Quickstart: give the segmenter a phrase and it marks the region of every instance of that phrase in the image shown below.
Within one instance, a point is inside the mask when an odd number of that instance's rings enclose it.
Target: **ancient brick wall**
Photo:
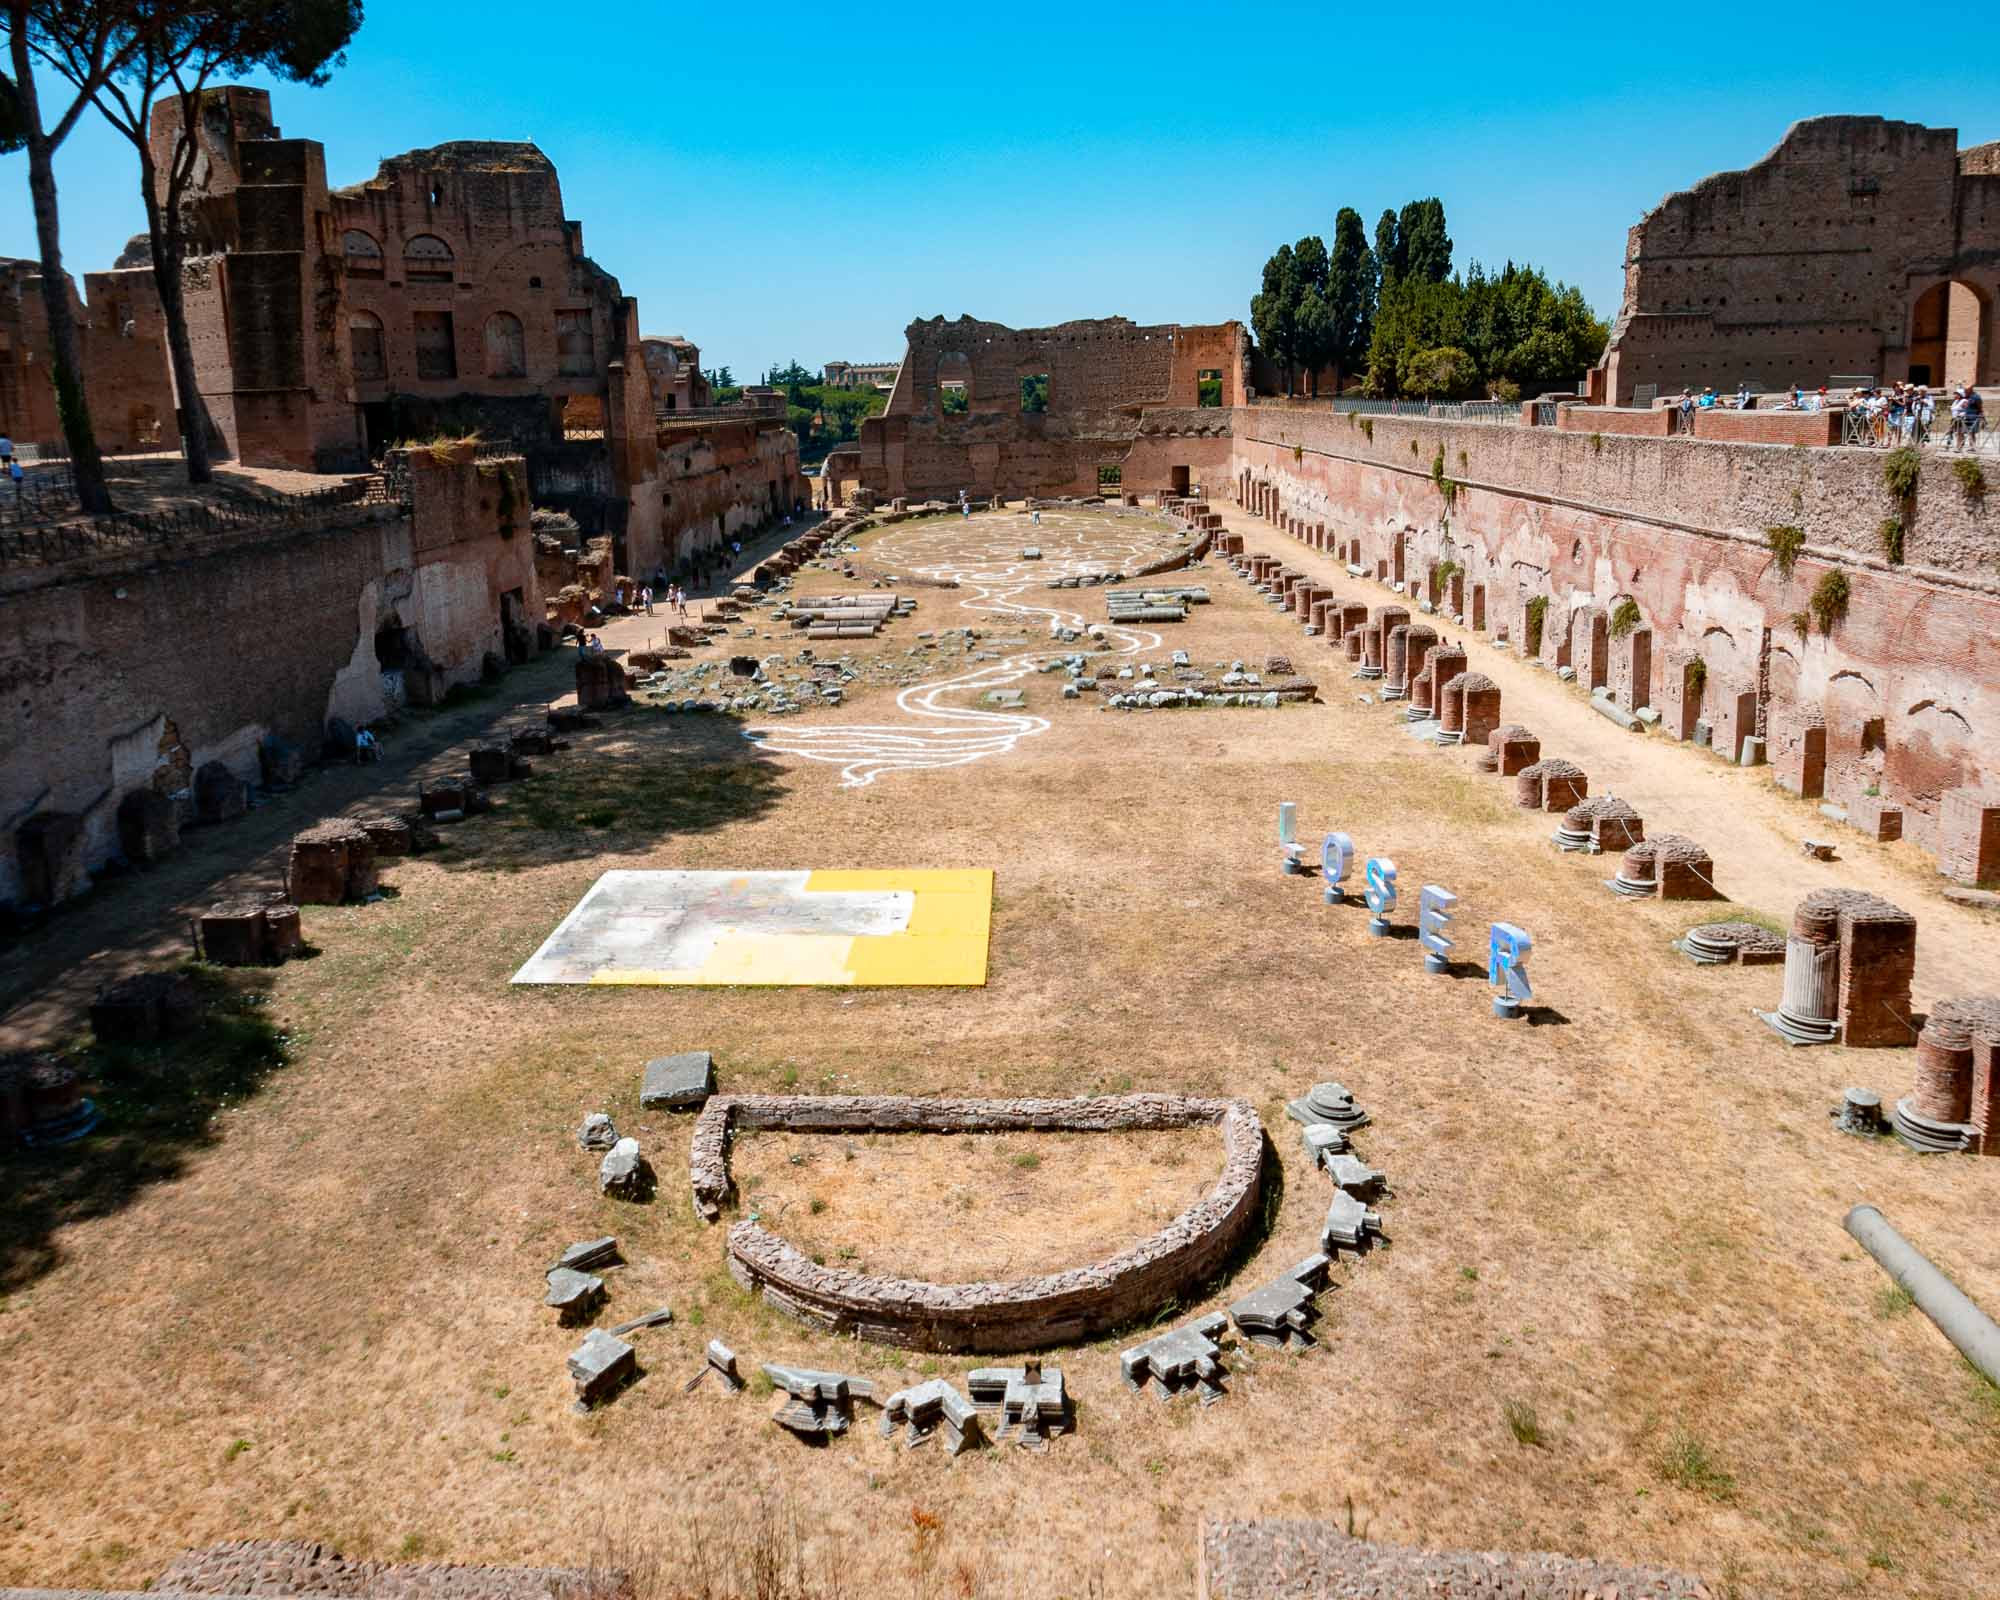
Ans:
[[[1958,155],[1956,131],[1873,117],[1830,116],[1797,122],[1773,151],[1746,170],[1719,173],[1667,198],[1629,231],[1624,299],[1597,384],[1613,403],[1629,402],[1635,385],[1732,387],[1741,380],[1761,389],[1823,384],[1836,374],[1901,380],[1920,367],[1930,383],[2000,381],[2000,348],[1990,323],[2000,290],[2000,178],[1979,150]],[[1931,292],[1957,281],[1971,292],[1951,319],[1949,298]],[[1969,300],[1975,323],[1983,299],[1986,325],[1967,334],[1961,322]]]
[[[657,495],[660,510],[657,535],[650,552],[632,540],[629,556],[634,571],[650,571],[656,562],[670,568],[690,554],[711,548],[790,510],[795,501],[809,500],[810,490],[799,466],[796,434],[778,418],[748,418],[661,425]]]
[[[912,322],[906,352],[886,412],[861,424],[861,483],[881,497],[952,497],[962,488],[979,498],[1170,492],[1224,476],[1230,405],[1241,396],[1244,334],[1240,324],[1140,326],[1119,317],[1022,330],[969,318]],[[1047,379],[1047,410],[1022,410],[1024,379]],[[1223,406],[1200,405],[1203,373],[1213,373]],[[967,399],[964,412],[945,411],[944,394],[955,384]]]
[[[1663,665],[1704,661],[1703,714],[1735,736],[1741,696],[1751,694],[1757,732],[1784,714],[1816,708],[1827,724],[1827,795],[1837,800],[1872,785],[1906,810],[1905,835],[1934,850],[1939,795],[1962,784],[2000,787],[2000,688],[1987,659],[2000,627],[2000,589],[1991,564],[1995,512],[1956,483],[1947,460],[1926,460],[1909,519],[1902,566],[1886,562],[1875,528],[1897,506],[1882,481],[1880,453],[1834,449],[1810,451],[1376,417],[1368,425],[1326,412],[1254,405],[1234,417],[1236,488],[1358,544],[1364,566],[1391,568],[1400,551],[1414,573],[1447,556],[1463,565],[1472,603],[1521,640],[1530,596],[1550,596],[1543,640],[1573,606],[1634,600],[1651,643],[1642,703],[1660,704]],[[1844,572],[1851,596],[1830,636],[1794,625],[1823,573]],[[1776,570],[1764,530],[1779,523],[1803,528],[1806,547],[1789,579]],[[1429,472],[1439,448],[1457,489],[1449,512]]]
[[[276,734],[316,757],[330,715],[361,723],[383,715],[397,689],[375,654],[378,629],[398,632],[433,665],[440,685],[477,680],[488,650],[504,658],[503,606],[536,620],[542,613],[522,466],[516,461],[412,466],[413,516],[357,507],[319,526],[277,536],[232,535],[166,562],[142,546],[111,553],[84,570],[55,576],[10,573],[0,605],[0,815],[21,819],[38,810],[84,813],[90,865],[116,851],[115,809],[120,797],[169,771],[168,788],[211,759],[255,780],[260,739]],[[0,831],[0,900],[19,893],[12,828]],[[498,477],[509,471],[518,491],[503,520]]]

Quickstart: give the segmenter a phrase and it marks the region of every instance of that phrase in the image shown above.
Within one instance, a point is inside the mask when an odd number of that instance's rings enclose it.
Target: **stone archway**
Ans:
[[[1992,380],[1992,318],[1988,292],[1961,278],[1934,283],[1917,296],[1910,311],[1908,339],[1908,374],[1911,381],[1936,388]]]

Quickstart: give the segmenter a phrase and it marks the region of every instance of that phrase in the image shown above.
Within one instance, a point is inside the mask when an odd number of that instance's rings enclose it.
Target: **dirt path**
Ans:
[[[1990,963],[1991,934],[2000,926],[2000,914],[1947,902],[1932,859],[1913,843],[1877,844],[1821,815],[1816,806],[1776,788],[1769,768],[1742,769],[1657,733],[1642,736],[1625,731],[1590,708],[1586,693],[1442,616],[1428,618],[1444,637],[1466,649],[1469,667],[1487,674],[1502,690],[1503,720],[1525,724],[1541,738],[1543,755],[1574,760],[1587,771],[1591,795],[1615,794],[1637,807],[1649,834],[1682,833],[1706,846],[1715,864],[1717,885],[1732,901],[1788,923],[1795,904],[1814,888],[1853,887],[1876,893],[1919,916],[1920,933],[1913,986],[1917,1010],[1950,996],[1992,992],[2000,982]],[[1248,549],[1268,551],[1342,595],[1373,605],[1405,600],[1381,582],[1352,576],[1337,557],[1313,549],[1242,508],[1223,504],[1224,527],[1244,533]],[[1312,639],[1303,645],[1319,676],[1330,680],[1329,700],[1340,701],[1348,668],[1330,669],[1312,657],[1326,642]],[[1838,860],[1821,863],[1802,854],[1798,841],[1807,837],[1836,842]]]

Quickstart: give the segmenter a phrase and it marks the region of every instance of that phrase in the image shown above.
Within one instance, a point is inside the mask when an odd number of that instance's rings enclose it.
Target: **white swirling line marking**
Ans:
[[[944,726],[899,727],[885,724],[842,724],[748,729],[745,736],[769,749],[841,767],[842,787],[866,787],[888,772],[945,769],[1012,752],[1020,740],[1046,732],[1052,724],[1041,716],[939,706],[938,696],[1003,687],[1034,673],[1040,660],[1073,652],[1063,650],[1022,653],[940,681],[906,686],[895,698],[899,712]],[[1034,573],[985,573],[976,567],[909,564],[915,574],[973,585],[977,594],[959,601],[961,609],[1059,622],[1081,631],[1086,625],[1082,614],[1057,607],[1024,605],[1012,599],[1039,577],[1085,575],[1112,570],[1101,555],[1066,562],[1045,556]],[[1106,634],[1119,642],[1114,654],[1130,655],[1161,646],[1160,634],[1106,623]],[[893,551],[902,540],[883,540],[876,549]]]

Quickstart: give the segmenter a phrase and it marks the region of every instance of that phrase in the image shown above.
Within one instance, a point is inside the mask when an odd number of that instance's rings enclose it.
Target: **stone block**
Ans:
[[[1862,795],[1856,797],[1848,809],[1848,822],[1876,842],[1890,842],[1902,838],[1904,814],[1900,807],[1888,803],[1879,795]]]
[[[198,769],[195,775],[194,792],[196,819],[204,824],[232,820],[243,815],[248,808],[244,782],[224,762],[210,761]]]
[[[378,887],[374,841],[364,827],[340,818],[318,824],[293,837],[288,863],[287,884],[289,897],[295,904],[337,904],[364,899]]]
[[[507,781],[511,775],[511,752],[504,746],[474,746],[469,753],[469,770],[472,783],[479,785],[489,785]]]
[[[632,1345],[594,1328],[585,1337],[581,1345],[568,1357],[567,1368],[574,1387],[576,1409],[586,1411],[610,1398],[637,1376],[636,1354]]]
[[[201,1014],[201,1000],[192,982],[182,974],[163,972],[140,973],[113,982],[99,991],[89,1009],[92,1032],[101,1043],[149,1044],[184,1034],[194,1026]]]
[[[269,736],[260,741],[258,749],[262,780],[267,787],[289,786],[297,783],[303,775],[305,763],[304,753],[289,742],[274,736]]]
[[[122,798],[117,809],[117,822],[121,853],[132,863],[145,865],[156,864],[178,848],[180,829],[180,811],[173,801],[149,787],[131,791]]]
[[[694,1110],[700,1108],[715,1090],[716,1082],[712,1054],[707,1051],[689,1051],[650,1060],[645,1066],[640,1097],[642,1107],[652,1109]]]
[[[571,1326],[587,1321],[594,1316],[605,1300],[605,1285],[601,1278],[571,1268],[557,1267],[547,1272],[544,1304],[557,1309],[559,1326]]]
[[[73,813],[57,811],[32,814],[16,833],[16,854],[23,901],[45,907],[58,905],[89,888],[84,856],[85,837],[81,817]]]
[[[608,1197],[637,1202],[649,1200],[654,1189],[654,1177],[636,1139],[626,1136],[617,1140],[600,1165],[598,1185],[600,1193]]]

